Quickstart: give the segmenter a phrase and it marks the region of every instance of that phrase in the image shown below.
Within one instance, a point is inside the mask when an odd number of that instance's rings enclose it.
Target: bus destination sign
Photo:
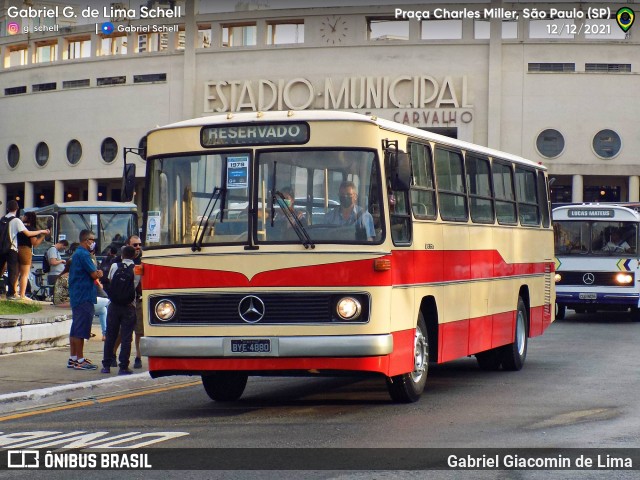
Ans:
[[[615,217],[615,211],[612,209],[568,209],[568,218],[587,218],[591,217],[602,218],[611,218]]]
[[[229,146],[254,145],[271,145],[294,144],[303,144],[308,142],[309,138],[309,124],[299,122],[297,123],[259,124],[229,125],[227,126],[206,126],[202,128],[201,135],[201,145],[206,148]]]

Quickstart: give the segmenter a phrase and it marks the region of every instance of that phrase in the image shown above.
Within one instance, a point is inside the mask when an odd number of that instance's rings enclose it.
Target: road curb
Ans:
[[[193,382],[195,377],[175,377],[151,378],[148,372],[123,376],[113,376],[106,378],[84,382],[37,389],[0,395],[0,413],[7,413],[32,407],[54,403],[68,402],[83,399],[88,399],[118,391],[120,386],[128,391],[138,388],[154,386],[158,387]]]

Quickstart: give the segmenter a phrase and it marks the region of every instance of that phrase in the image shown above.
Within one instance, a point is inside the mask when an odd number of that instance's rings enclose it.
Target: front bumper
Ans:
[[[146,336],[141,339],[141,354],[151,357],[242,358],[265,357],[358,357],[381,356],[391,354],[394,349],[393,334],[380,334],[382,335],[320,336],[268,337],[257,337],[271,340],[271,351],[267,353],[235,353],[231,351],[231,340],[252,338],[254,337],[152,337]]]

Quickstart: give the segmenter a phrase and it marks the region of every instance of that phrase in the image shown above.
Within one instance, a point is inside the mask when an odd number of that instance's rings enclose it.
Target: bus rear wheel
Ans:
[[[403,403],[409,403],[416,402],[420,397],[425,387],[428,372],[429,352],[429,348],[428,335],[425,322],[421,314],[419,315],[414,338],[414,369],[412,372],[387,378],[387,386],[389,394],[394,402]]]
[[[528,318],[527,311],[524,301],[519,296],[517,306],[515,332],[514,342],[501,348],[500,352],[501,362],[504,370],[508,370],[515,371],[520,370],[523,366],[526,358],[528,338],[527,331]]]
[[[245,389],[249,375],[243,372],[227,371],[218,371],[202,375],[202,381],[205,391],[212,400],[222,402],[236,401],[241,397]]]

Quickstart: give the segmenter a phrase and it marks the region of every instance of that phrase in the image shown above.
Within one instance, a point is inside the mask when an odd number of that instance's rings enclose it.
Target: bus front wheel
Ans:
[[[420,397],[425,387],[428,372],[429,352],[429,348],[428,335],[425,322],[421,314],[419,315],[414,338],[414,369],[412,372],[387,378],[387,385],[388,391],[393,401],[400,403],[409,403],[416,402]]]
[[[202,381],[205,391],[212,400],[222,402],[236,401],[241,397],[245,389],[248,378],[248,374],[242,372],[228,371],[218,371],[202,375]]]

